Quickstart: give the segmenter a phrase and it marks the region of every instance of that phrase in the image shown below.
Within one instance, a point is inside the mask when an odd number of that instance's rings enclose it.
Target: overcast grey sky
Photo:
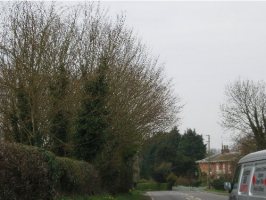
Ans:
[[[160,57],[160,61],[165,63],[166,76],[173,79],[175,92],[180,96],[185,106],[182,113],[182,123],[179,128],[182,134],[187,128],[194,128],[207,139],[206,134],[211,134],[211,148],[220,148],[222,143],[227,144],[231,144],[230,134],[222,128],[219,124],[221,120],[219,106],[224,100],[224,89],[227,83],[240,79],[262,80],[266,78],[266,2],[217,2],[213,1],[205,2],[182,2],[178,1],[158,2],[145,2],[139,1],[131,2],[119,1],[115,2],[109,1],[100,2],[104,7],[109,9],[109,14],[119,13],[123,12],[126,16],[126,24],[134,30],[146,45],[150,48],[153,55]]]

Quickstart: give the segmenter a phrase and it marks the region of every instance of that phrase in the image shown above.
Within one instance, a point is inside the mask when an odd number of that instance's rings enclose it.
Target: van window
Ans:
[[[249,186],[251,175],[252,167],[250,166],[244,166],[241,178],[240,185],[239,189],[240,193],[245,194],[249,193],[248,192]]]
[[[239,177],[241,169],[241,168],[240,164],[239,166],[236,167],[238,168],[236,168],[232,183],[232,189],[236,189],[238,186]]]
[[[253,195],[260,196],[266,196],[266,163],[264,164],[259,164],[255,166],[255,169],[254,174],[252,178],[251,192]]]

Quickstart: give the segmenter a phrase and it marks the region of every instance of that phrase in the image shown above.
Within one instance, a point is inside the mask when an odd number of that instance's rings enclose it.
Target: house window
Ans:
[[[219,168],[219,170],[222,170],[223,165],[224,164],[220,163]]]
[[[219,163],[217,163],[216,166],[216,171],[219,171]]]

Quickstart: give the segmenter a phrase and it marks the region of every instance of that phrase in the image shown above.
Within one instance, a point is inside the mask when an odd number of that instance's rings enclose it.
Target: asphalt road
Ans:
[[[147,192],[147,193],[151,198],[153,200],[228,200],[228,196],[215,194],[211,193],[204,192],[200,191],[155,191],[153,192]]]

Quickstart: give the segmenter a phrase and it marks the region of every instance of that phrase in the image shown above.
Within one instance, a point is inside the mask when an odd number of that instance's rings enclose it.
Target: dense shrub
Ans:
[[[100,167],[99,166],[102,179],[102,186],[106,192],[113,194],[120,193],[125,193],[129,192],[129,190],[133,188],[133,172],[132,165],[129,164],[130,162],[119,160],[113,160],[113,158],[109,161],[108,161],[101,166]]]
[[[190,179],[186,177],[181,177],[181,176],[177,178],[176,181],[176,185],[186,186],[190,186],[191,184],[191,183]]]
[[[164,162],[159,165],[160,166],[155,167],[154,171],[152,175],[154,180],[160,183],[162,183],[166,182],[166,179],[169,174],[170,174],[172,166],[172,164],[167,162]]]
[[[64,193],[81,194],[94,194],[99,192],[100,184],[100,179],[98,173],[94,168],[93,166],[88,163],[87,162],[74,160],[69,158],[57,157],[56,159],[59,164],[61,173],[60,182],[60,191]]]
[[[170,173],[167,177],[166,179],[167,181],[168,189],[171,190],[172,190],[172,187],[176,184],[177,178],[177,177],[174,173]]]
[[[34,200],[38,199],[41,200],[52,199],[55,195],[55,187],[60,174],[59,169],[56,164],[55,160],[55,156],[53,154],[34,147],[16,144],[6,143],[0,142],[0,186],[0,199],[10,199],[8,200],[17,199]]]
[[[219,190],[224,190],[224,181],[225,183],[227,179],[224,177],[219,177],[221,178],[216,179],[211,182],[211,185],[214,189]]]
[[[100,183],[97,171],[95,170],[93,166],[86,162],[57,157],[52,153],[39,148],[19,144],[15,144],[0,142],[0,200],[49,200],[54,198],[60,193],[68,193],[75,194],[79,193],[88,194],[97,193],[100,187]]]
[[[193,179],[192,184],[193,187],[198,187],[202,185],[202,184],[201,180],[199,180]]]

